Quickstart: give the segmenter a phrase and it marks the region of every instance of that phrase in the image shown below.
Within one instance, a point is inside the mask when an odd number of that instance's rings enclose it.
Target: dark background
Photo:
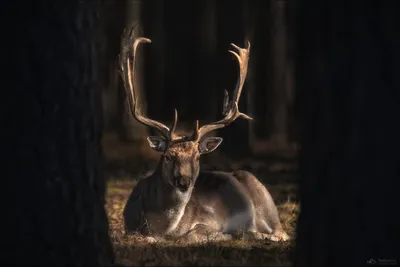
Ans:
[[[364,266],[369,259],[398,259],[399,254],[398,217],[400,162],[399,158],[400,138],[399,116],[400,112],[399,23],[395,1],[276,1],[177,1],[57,1],[50,3],[42,1],[28,2],[23,6],[18,2],[5,2],[3,16],[11,16],[12,28],[4,52],[7,63],[8,84],[3,105],[3,152],[6,158],[4,172],[15,205],[4,217],[10,228],[10,238],[5,241],[11,256],[5,258],[7,263],[78,266],[98,265],[112,262],[113,256],[105,210],[105,178],[112,162],[124,161],[128,165],[142,166],[146,151],[141,144],[149,130],[136,124],[127,111],[127,101],[116,69],[122,29],[139,24],[136,34],[151,38],[154,43],[141,47],[140,54],[141,102],[150,118],[171,121],[174,107],[179,111],[181,128],[190,127],[196,118],[202,123],[220,118],[224,89],[233,90],[237,73],[237,64],[227,51],[231,42],[243,46],[250,39],[252,47],[248,77],[239,108],[255,118],[254,122],[239,120],[217,134],[225,138],[219,154],[234,158],[260,156],[267,158],[288,158],[299,163],[296,173],[301,210],[296,230],[297,234],[293,260],[295,266]]]
[[[153,43],[141,47],[139,52],[142,56],[139,71],[141,75],[141,105],[151,118],[168,122],[172,120],[174,107],[178,110],[181,128],[193,124],[197,118],[202,124],[221,118],[223,94],[225,88],[231,93],[236,83],[238,69],[236,61],[228,51],[232,42],[243,47],[248,39],[252,43],[251,57],[247,81],[240,104],[240,109],[254,117],[255,121],[251,123],[239,120],[227,130],[220,130],[225,140],[222,150],[233,156],[253,152],[278,150],[282,153],[294,153],[298,126],[294,119],[294,103],[295,91],[293,82],[294,76],[294,30],[292,20],[293,7],[285,1],[252,1],[207,1],[188,3],[180,1],[167,2],[163,1],[134,1],[126,2],[122,1],[117,3],[111,2],[107,14],[113,22],[109,24],[109,48],[110,58],[115,60],[119,49],[119,39],[122,28],[136,26],[134,36],[142,35],[152,39]],[[103,99],[106,106],[105,125],[108,133],[115,131],[126,140],[144,139],[140,134],[146,131],[136,124],[126,107],[125,93],[115,68],[111,67],[109,85],[104,88]],[[131,9],[127,9],[125,5],[130,5]]]

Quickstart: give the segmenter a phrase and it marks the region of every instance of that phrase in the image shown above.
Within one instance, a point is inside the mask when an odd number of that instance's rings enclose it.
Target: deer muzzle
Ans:
[[[175,167],[173,176],[174,176],[173,182],[174,186],[180,190],[182,192],[186,192],[189,188],[192,182],[192,167],[188,164],[176,164]]]
[[[189,177],[175,177],[174,182],[174,184],[178,190],[179,189],[181,192],[185,192],[188,191],[189,187],[190,187],[191,181]]]

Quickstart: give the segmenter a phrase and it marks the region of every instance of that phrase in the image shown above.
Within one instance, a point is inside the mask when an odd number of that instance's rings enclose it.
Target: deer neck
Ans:
[[[146,202],[147,209],[148,213],[147,214],[152,222],[157,222],[151,226],[152,230],[156,232],[161,232],[165,234],[174,234],[178,228],[178,226],[185,212],[186,206],[190,199],[192,189],[189,189],[187,192],[183,193],[178,190],[170,184],[163,182],[161,168],[157,168],[151,177],[148,177],[151,179],[148,190],[150,191],[148,195],[152,200]]]
[[[163,175],[161,163],[159,163],[153,175],[152,179],[153,189],[152,187],[153,194],[151,195],[157,196],[157,206],[165,210],[169,210],[184,209],[189,200],[192,193],[192,189],[190,189],[186,192],[183,193],[169,183],[166,183],[162,176]]]

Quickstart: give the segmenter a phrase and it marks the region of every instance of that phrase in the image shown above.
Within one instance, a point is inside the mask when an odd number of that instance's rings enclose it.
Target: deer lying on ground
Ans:
[[[221,143],[223,139],[219,137],[205,137],[206,133],[225,127],[238,118],[252,119],[245,114],[238,111],[238,103],[246,76],[250,49],[250,42],[247,49],[231,44],[237,52],[229,50],[236,58],[239,63],[240,74],[231,102],[225,90],[223,120],[199,127],[199,121],[195,122],[194,130],[192,136],[183,136],[175,133],[178,117],[176,109],[173,124],[171,128],[159,122],[141,115],[138,106],[138,100],[135,91],[136,85],[135,70],[136,51],[140,43],[151,43],[150,39],[141,37],[136,39],[133,45],[133,64],[126,50],[120,54],[120,61],[123,80],[128,93],[132,113],[137,121],[147,126],[157,129],[161,136],[149,136],[147,140],[151,148],[161,153],[161,158],[154,172],[146,178],[140,180],[134,188],[123,211],[126,233],[140,234],[149,237],[154,241],[156,237],[167,238],[174,238],[181,242],[200,242],[208,240],[220,241],[235,238],[243,238],[257,240],[287,241],[289,237],[282,228],[277,209],[270,194],[264,185],[252,174],[246,171],[225,172],[219,171],[201,172],[199,166],[200,156],[214,151]]]

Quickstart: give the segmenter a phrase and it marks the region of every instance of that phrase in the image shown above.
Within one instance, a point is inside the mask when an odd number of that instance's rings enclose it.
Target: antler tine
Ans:
[[[176,109],[174,111],[174,120],[171,128],[169,133],[170,135],[170,140],[173,140],[174,134],[174,133],[176,129],[178,118],[178,113]]]
[[[149,43],[153,42],[150,39],[142,37],[138,37],[134,42],[132,47],[133,49],[133,63],[131,64],[128,54],[129,50],[125,51],[123,46],[122,48],[122,52],[120,56],[120,64],[122,72],[122,78],[124,82],[124,85],[129,94],[129,99],[131,112],[135,119],[139,122],[147,126],[152,127],[158,130],[166,139],[171,140],[174,131],[176,127],[177,113],[175,109],[175,119],[172,131],[165,125],[157,121],[148,118],[140,114],[140,111],[138,105],[138,98],[135,89],[138,88],[137,86],[135,74],[136,74],[135,66],[136,60],[136,54],[138,46],[142,43]],[[128,41],[129,45],[131,44],[130,39]],[[124,38],[122,42],[127,41]],[[125,67],[125,63],[126,65],[126,70]]]
[[[197,119],[195,122],[194,129],[193,133],[191,137],[191,140],[199,140],[200,136],[199,138],[199,122]]]
[[[211,131],[226,127],[235,120],[240,117],[245,119],[252,120],[251,117],[239,111],[238,106],[239,100],[247,74],[249,55],[251,46],[249,41],[247,41],[247,48],[241,48],[231,42],[232,47],[238,51],[228,50],[229,53],[233,54],[236,58],[238,62],[239,70],[239,75],[233,95],[232,101],[228,103],[229,99],[229,96],[226,90],[225,91],[223,113],[225,116],[222,120],[205,125],[198,129],[198,125],[195,129],[192,138],[198,140],[206,134]]]
[[[237,81],[236,87],[233,93],[233,103],[238,103],[240,98],[243,87],[247,74],[248,66],[248,62],[251,45],[249,41],[247,41],[247,49],[238,47],[238,46],[232,43],[230,44],[239,52],[236,52],[232,50],[228,50],[228,52],[232,54],[237,58],[239,65],[239,77]]]

